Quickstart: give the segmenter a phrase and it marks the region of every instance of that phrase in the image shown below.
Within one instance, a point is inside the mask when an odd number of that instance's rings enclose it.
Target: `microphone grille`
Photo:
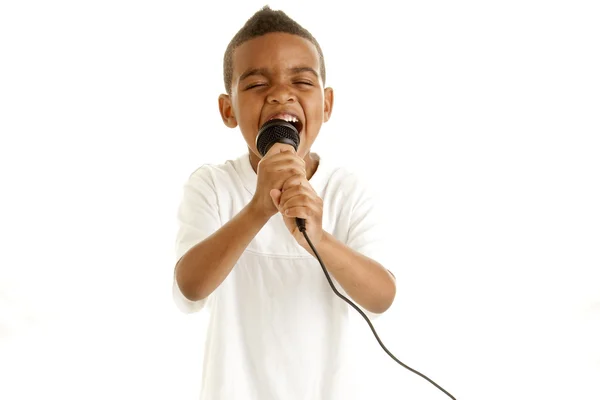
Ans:
[[[297,152],[300,139],[298,132],[294,125],[284,120],[275,119],[267,122],[260,129],[256,141],[257,148],[260,154],[263,156],[267,153],[271,146],[276,143],[284,143],[292,145]]]

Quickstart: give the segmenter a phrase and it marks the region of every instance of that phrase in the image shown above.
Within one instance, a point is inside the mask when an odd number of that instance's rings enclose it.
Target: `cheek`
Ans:
[[[256,129],[257,124],[259,123],[260,109],[256,110],[256,107],[253,108],[248,106],[244,106],[240,111],[238,122],[243,129],[248,130]]]
[[[249,121],[257,119],[257,115],[260,115],[261,104],[260,99],[254,98],[248,94],[242,94],[238,99],[235,109],[236,109],[239,122],[242,121]]]
[[[317,94],[305,99],[304,104],[302,104],[304,109],[310,111],[310,115],[322,115],[324,106],[324,96]]]
[[[310,121],[313,123],[320,123],[323,121],[324,113],[323,104],[319,103],[320,102],[316,102],[311,105],[311,108],[309,109]]]

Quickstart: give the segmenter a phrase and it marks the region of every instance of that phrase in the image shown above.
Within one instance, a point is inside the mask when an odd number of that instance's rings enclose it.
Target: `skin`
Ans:
[[[255,142],[260,126],[275,112],[282,109],[291,110],[302,119],[304,125],[300,134],[300,144],[296,155],[305,161],[307,178],[311,178],[318,165],[318,159],[309,152],[317,136],[323,123],[329,120],[333,105],[333,88],[324,88],[320,73],[319,55],[314,45],[309,41],[298,36],[285,33],[269,33],[246,42],[238,47],[233,53],[233,74],[231,86],[231,95],[223,94],[219,96],[219,109],[225,125],[231,128],[239,127],[248,146],[251,164],[255,172],[262,157],[256,148]],[[243,74],[254,69],[265,69],[264,74],[254,74],[241,79]],[[292,68],[309,68],[316,72],[316,76],[308,70],[296,71]]]

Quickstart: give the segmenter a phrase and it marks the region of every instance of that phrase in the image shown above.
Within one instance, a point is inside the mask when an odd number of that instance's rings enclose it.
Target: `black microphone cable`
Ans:
[[[456,400],[452,395],[432,380],[423,374],[409,367],[397,359],[384,345],[377,334],[369,318],[355,304],[340,293],[335,287],[318,253],[307,235],[305,225],[305,220],[300,218],[296,218],[296,223],[299,229],[303,234],[318,260],[329,283],[329,284],[336,295],[341,298],[353,307],[357,311],[358,311],[367,322],[380,345],[387,354],[398,363],[412,372],[424,378],[450,397],[451,399]]]
[[[300,141],[298,131],[293,123],[279,119],[273,119],[268,121],[260,128],[256,141],[256,145],[259,152],[264,157],[272,145],[276,143],[282,143],[290,145],[297,151]],[[337,291],[318,253],[306,233],[305,219],[296,217],[296,223],[299,229],[303,234],[318,260],[334,293],[349,304],[362,315],[369,325],[378,342],[387,354],[398,363],[412,372],[426,379],[452,399],[457,400],[452,395],[425,375],[409,367],[397,359],[383,344],[376,332],[369,318],[351,301]]]

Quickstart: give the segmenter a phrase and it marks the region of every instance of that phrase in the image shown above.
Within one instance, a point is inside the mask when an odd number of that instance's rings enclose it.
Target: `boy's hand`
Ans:
[[[274,215],[279,211],[277,207],[274,203],[270,194],[271,190],[275,188],[279,191],[283,188],[284,182],[293,176],[299,175],[306,176],[305,164],[304,160],[296,155],[292,147],[284,144],[277,143],[272,146],[264,157],[258,162],[257,171],[257,187],[252,201],[260,212],[264,215],[269,218]]]
[[[316,247],[320,241],[323,235],[322,225],[323,201],[317,194],[307,180],[305,173],[298,173],[289,178],[284,182],[282,190],[272,189],[270,193],[274,204],[282,214],[285,223],[288,229],[298,243],[311,254],[314,254],[304,235],[299,229],[296,223],[296,217],[305,219],[306,232],[312,244]]]

